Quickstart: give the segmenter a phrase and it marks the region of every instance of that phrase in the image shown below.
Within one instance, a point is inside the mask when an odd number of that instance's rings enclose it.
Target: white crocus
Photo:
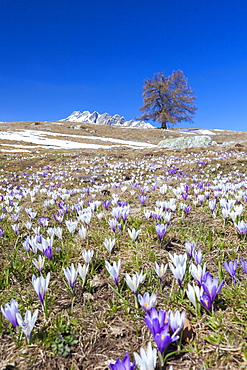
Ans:
[[[168,264],[164,265],[163,262],[160,266],[156,263],[158,262],[155,262],[155,266],[154,270],[159,278],[161,280],[166,272]]]
[[[136,230],[134,227],[132,230],[128,229],[128,231],[129,235],[133,242],[134,241],[138,238],[139,233],[140,235],[141,229],[140,230]]]
[[[172,256],[169,252],[168,254],[170,259],[174,265],[175,266],[179,265],[183,265],[185,264],[186,266],[187,260],[187,253],[177,255],[176,253],[173,255]]]
[[[78,232],[79,236],[84,240],[86,240],[87,229],[83,226],[82,225]]]
[[[82,252],[82,255],[84,260],[86,264],[89,264],[90,263],[92,259],[94,254],[94,250],[85,250],[85,248]]]
[[[154,370],[156,366],[157,353],[157,349],[155,347],[153,350],[151,343],[152,342],[148,342],[146,350],[142,348],[140,350],[140,355],[135,352],[134,351],[134,356],[137,366],[140,370]]]
[[[38,260],[34,259],[32,261],[35,267],[37,267],[40,272],[42,271],[44,264],[45,258],[43,256],[39,255],[38,258]]]
[[[24,320],[22,320],[22,318],[19,312],[16,313],[16,318],[18,323],[21,327],[26,336],[28,341],[30,341],[32,331],[34,326],[37,319],[38,313],[38,309],[36,309],[32,315],[30,310],[28,310],[26,311]]]
[[[43,276],[41,276],[37,278],[36,277],[34,274],[32,277],[32,284],[38,297],[41,302],[42,306],[44,306],[44,298],[46,291],[47,291],[50,279],[50,273],[49,271],[45,279]]]
[[[88,264],[84,264],[82,267],[80,263],[78,263],[78,272],[83,282],[83,286],[84,285],[86,278],[87,273],[88,273],[89,266]]]
[[[197,301],[200,302],[201,295],[203,294],[203,288],[193,284],[193,286],[190,284],[188,284],[188,289],[186,291],[188,298],[194,306],[196,309],[197,305]]]
[[[206,271],[206,263],[202,266],[200,264],[196,265],[193,262],[190,267],[190,272],[194,279],[201,285],[204,279],[204,278]]]
[[[141,273],[140,274],[136,273],[131,278],[130,275],[126,273],[125,276],[126,276],[125,280],[127,284],[133,293],[136,294],[137,290],[139,286],[144,280],[146,275],[141,271]]]
[[[115,239],[108,239],[106,238],[103,243],[109,254],[110,253],[111,253],[113,248],[115,245]]]

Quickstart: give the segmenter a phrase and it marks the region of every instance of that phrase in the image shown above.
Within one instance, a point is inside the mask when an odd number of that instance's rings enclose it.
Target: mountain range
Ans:
[[[95,110],[92,114],[88,111],[81,112],[79,111],[73,111],[67,118],[59,120],[61,121],[76,122],[85,122],[94,124],[105,125],[115,125],[124,127],[137,128],[145,129],[156,128],[150,124],[144,121],[139,121],[131,120],[127,121],[124,117],[117,114],[116,114],[112,116],[110,114],[106,113],[101,114],[96,111]]]

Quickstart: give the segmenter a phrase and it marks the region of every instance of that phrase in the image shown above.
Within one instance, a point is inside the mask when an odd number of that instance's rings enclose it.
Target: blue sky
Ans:
[[[247,131],[247,2],[242,0],[116,0],[31,0],[0,0],[0,121],[55,120],[67,117],[74,110],[88,110],[122,115],[127,119],[132,119],[141,113],[138,109],[142,104],[142,90],[145,78],[152,78],[154,74],[163,71],[168,75],[180,68],[188,79],[189,85],[196,93],[198,109],[194,119],[194,124],[182,123],[179,127],[221,128]]]

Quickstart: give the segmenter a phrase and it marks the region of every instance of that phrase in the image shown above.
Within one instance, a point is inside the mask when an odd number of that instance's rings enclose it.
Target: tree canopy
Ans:
[[[161,123],[161,127],[165,129],[170,125],[172,126],[179,122],[184,121],[191,122],[196,110],[194,91],[188,86],[188,81],[181,70],[173,71],[171,75],[165,76],[163,72],[156,73],[153,79],[147,79],[144,81],[143,94],[144,105],[138,109],[144,112],[140,118],[145,121],[151,119]]]

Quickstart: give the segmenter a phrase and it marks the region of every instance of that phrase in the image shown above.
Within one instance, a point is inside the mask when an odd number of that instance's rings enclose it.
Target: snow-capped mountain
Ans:
[[[115,125],[124,127],[139,128],[146,129],[151,128],[155,128],[149,123],[144,122],[146,121],[136,121],[132,120],[126,121],[125,118],[117,114],[113,116],[107,113],[101,114],[95,111],[92,114],[88,111],[81,112],[79,111],[75,111],[66,118],[61,120],[62,121],[75,122],[85,122],[94,124],[107,125]]]

